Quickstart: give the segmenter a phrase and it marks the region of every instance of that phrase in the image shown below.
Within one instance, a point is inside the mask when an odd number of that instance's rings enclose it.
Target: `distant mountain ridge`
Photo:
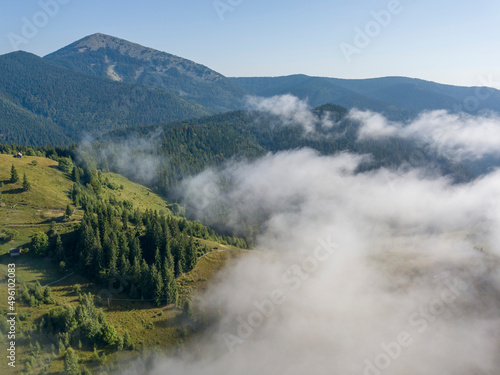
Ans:
[[[291,94],[302,99],[307,99],[311,107],[332,103],[341,105],[349,109],[356,108],[382,113],[392,120],[407,120],[426,110],[444,109],[454,113],[462,111],[475,114],[482,110],[492,110],[500,113],[500,91],[491,88],[465,87],[447,85],[406,77],[386,77],[367,79],[344,79],[308,76],[301,74],[277,77],[238,77],[228,78],[204,66],[189,60],[108,35],[97,33],[81,39],[45,57],[45,59],[75,71],[117,81],[138,83],[159,88],[196,102],[206,107],[213,113],[244,108],[246,95],[254,95],[266,97],[277,95]]]
[[[194,102],[181,98],[166,91],[139,85],[110,81],[71,71],[27,52],[15,52],[0,56],[0,129],[0,142],[39,145],[60,145],[79,141],[83,133],[98,134],[122,127],[134,125],[143,125],[202,116],[211,113],[207,109]]]
[[[47,60],[62,65],[69,69],[83,73],[122,82],[138,83],[159,88],[196,102],[211,109],[214,113],[234,109],[241,107],[243,97],[247,94],[244,90],[222,75],[202,65],[189,60],[108,35],[97,33],[79,40],[63,48],[44,57]]]
[[[317,106],[327,103],[335,103],[350,108],[356,107],[383,113],[392,119],[397,120],[428,110],[444,109],[452,112],[467,112],[471,114],[476,114],[483,110],[489,110],[500,112],[500,91],[492,88],[480,87],[465,87],[448,85],[406,77],[387,77],[367,79],[344,79],[320,77],[313,77],[305,75],[292,75],[279,77],[235,77],[230,79],[252,94],[260,96],[267,96],[291,94],[302,99],[307,99],[311,106]]]
[[[82,133],[103,134],[112,130],[133,126],[143,126],[193,118],[235,110],[247,109],[244,97],[251,95],[266,97],[289,94],[308,101],[311,108],[333,103],[349,109],[356,108],[381,113],[392,120],[405,122],[423,111],[442,109],[452,112],[465,112],[475,115],[483,110],[500,112],[500,91],[490,88],[454,86],[405,77],[387,77],[368,79],[343,79],[297,75],[277,77],[251,77],[227,78],[207,67],[186,59],[103,34],[92,34],[42,58],[22,51],[0,56],[0,142],[37,145],[61,145],[79,141]]]

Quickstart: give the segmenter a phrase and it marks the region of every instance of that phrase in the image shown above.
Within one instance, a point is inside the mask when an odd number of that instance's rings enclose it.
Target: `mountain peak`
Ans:
[[[102,48],[107,49],[118,50],[121,54],[133,57],[141,57],[145,58],[144,53],[147,52],[151,54],[168,54],[122,39],[109,35],[101,33],[95,33],[79,40],[60,50],[59,51],[70,49],[76,49],[81,53],[88,51],[95,52]]]
[[[241,107],[241,99],[245,94],[244,90],[220,74],[204,66],[187,59],[137,44],[112,36],[100,33],[96,33],[85,37],[55,52],[45,56],[46,60],[62,65],[68,69],[117,81],[134,83],[138,83],[162,89],[197,102],[216,111],[224,111]]]

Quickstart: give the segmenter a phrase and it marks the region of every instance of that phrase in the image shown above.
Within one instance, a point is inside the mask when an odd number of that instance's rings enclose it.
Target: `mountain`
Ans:
[[[190,99],[217,112],[240,108],[245,91],[222,75],[204,66],[177,56],[149,48],[114,37],[98,33],[88,36],[46,56],[46,60],[59,64],[71,70],[109,79],[115,81],[137,83],[160,88],[185,98]]]
[[[279,77],[252,77],[230,78],[239,86],[255,95],[264,96],[291,94],[303,99],[307,99],[310,105],[317,106],[328,103],[335,103],[350,108],[356,107],[362,109],[383,113],[392,120],[402,120],[426,110],[443,109],[453,112],[464,111],[474,114],[481,110],[491,110],[500,112],[500,91],[492,88],[478,87],[464,87],[440,84],[422,80],[403,77],[388,77],[369,79],[342,79],[319,77],[314,77],[303,75],[294,75]]]
[[[45,59],[74,71],[114,81],[142,84],[163,89],[169,92],[194,101],[208,108],[213,113],[243,108],[245,96],[249,94],[266,97],[277,95],[291,94],[308,101],[312,107],[330,103],[336,103],[349,109],[354,107],[382,113],[390,119],[403,121],[413,117],[422,111],[438,109],[444,109],[452,112],[465,111],[474,114],[481,110],[491,110],[500,112],[500,91],[489,88],[453,86],[404,77],[388,77],[369,79],[343,79],[297,75],[277,77],[250,77],[228,78],[204,66],[189,60],[111,36],[98,33],[86,37],[44,57]]]
[[[154,178],[147,184],[163,195],[171,197],[183,179],[201,172],[207,168],[220,166],[229,161],[255,159],[268,153],[305,148],[317,150],[321,155],[332,155],[345,151],[357,154],[370,154],[373,158],[361,167],[363,170],[390,167],[396,168],[402,165],[412,165],[416,167],[432,165],[456,181],[467,181],[475,176],[466,165],[448,160],[427,150],[412,140],[397,138],[381,140],[358,140],[359,123],[346,117],[348,110],[338,105],[325,105],[316,108],[311,112],[319,119],[329,118],[337,120],[335,126],[325,128],[318,122],[314,131],[306,134],[302,125],[296,124],[283,125],[281,118],[266,113],[251,111],[236,111],[199,118],[152,126],[127,128],[115,130],[96,139],[92,146],[92,153],[100,168],[127,175],[132,168],[133,160],[156,160]],[[153,146],[145,150],[140,139],[146,140]],[[125,165],[121,161],[125,152],[128,161]],[[134,175],[130,175],[130,179],[138,179]]]
[[[207,109],[196,103],[161,90],[140,85],[105,80],[69,70],[26,52],[16,52],[0,56],[0,142],[39,145],[45,144],[60,145],[78,141],[83,132],[93,133],[102,133],[117,128],[134,125],[142,125],[201,116],[210,113]]]
[[[62,143],[68,143],[69,139],[63,131],[54,122],[47,118],[42,117],[35,114],[6,98],[2,92],[0,92],[0,143],[14,143],[19,144],[42,145],[50,144],[54,141],[58,140]]]

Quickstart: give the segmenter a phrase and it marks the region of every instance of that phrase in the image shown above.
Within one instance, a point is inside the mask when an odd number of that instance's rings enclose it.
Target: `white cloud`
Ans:
[[[414,120],[408,124],[392,123],[379,114],[367,111],[351,110],[349,114],[350,119],[361,122],[361,127],[358,134],[360,140],[385,138],[392,136],[417,140],[442,155],[459,160],[476,160],[488,155],[500,156],[500,118],[495,114],[476,116],[465,114],[451,114],[442,110],[422,113]]]
[[[349,154],[322,157],[310,149],[268,155],[254,162],[231,164],[223,172],[224,179],[232,182],[230,190],[221,189],[206,202],[206,210],[215,209],[224,203],[233,222],[237,224],[240,211],[257,215],[266,209],[269,213],[266,229],[258,239],[258,251],[234,263],[219,276],[199,303],[205,308],[221,311],[220,323],[185,350],[187,356],[161,359],[151,373],[200,374],[363,374],[454,375],[478,373],[496,375],[500,366],[498,348],[500,344],[500,275],[499,271],[500,237],[500,170],[470,183],[455,185],[443,177],[429,177],[424,170],[380,170],[362,173],[354,173],[363,157]],[[219,178],[216,172],[208,171],[188,182],[191,196],[208,184],[218,184]],[[285,302],[268,304],[275,292],[280,291]],[[407,346],[393,346],[400,337],[406,338]],[[330,245],[330,255],[322,250]],[[237,340],[228,342],[232,334]],[[369,366],[380,366],[378,371]]]
[[[287,94],[266,98],[262,97],[250,96],[246,98],[246,104],[249,109],[267,113],[279,117],[283,126],[298,125],[302,126],[306,133],[313,132],[317,125],[327,129],[333,127],[334,123],[328,114],[320,117],[312,112],[307,102],[292,95]]]

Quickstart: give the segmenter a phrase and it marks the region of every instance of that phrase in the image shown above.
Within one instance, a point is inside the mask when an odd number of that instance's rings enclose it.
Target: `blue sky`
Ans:
[[[496,0],[481,0],[474,2],[443,0],[374,0],[370,1],[324,0],[153,0],[145,1],[111,0],[0,0],[0,54],[9,53],[17,48],[43,56],[85,36],[97,32],[109,34],[201,63],[227,76],[274,76],[301,73],[310,75],[346,78],[363,78],[400,75],[459,85],[487,85],[500,88],[500,3]],[[44,10],[43,3],[49,4],[58,3],[58,9],[51,7]],[[35,26],[30,30],[25,25],[27,21]]]

